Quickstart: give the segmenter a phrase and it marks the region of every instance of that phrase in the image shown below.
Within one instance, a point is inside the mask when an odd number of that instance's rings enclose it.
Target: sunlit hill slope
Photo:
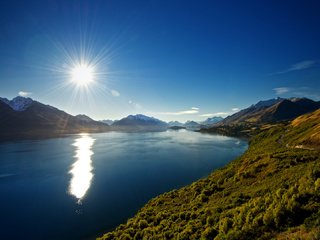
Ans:
[[[255,135],[261,131],[271,126],[280,122],[285,122],[293,120],[295,118],[304,114],[312,112],[320,108],[320,102],[314,101],[310,99],[306,98],[290,98],[288,99],[279,98],[275,99],[271,99],[259,102],[232,115],[227,117],[222,121],[214,125],[210,128],[200,130],[203,132],[208,132],[217,133],[225,135],[240,136],[250,137]]]
[[[291,122],[278,124],[252,138],[249,148],[245,154],[223,168],[214,172],[209,176],[181,189],[172,191],[161,195],[151,200],[132,218],[124,224],[119,226],[112,232],[106,234],[100,239],[274,239],[320,239],[320,157],[319,142],[320,110],[311,113],[297,118]]]

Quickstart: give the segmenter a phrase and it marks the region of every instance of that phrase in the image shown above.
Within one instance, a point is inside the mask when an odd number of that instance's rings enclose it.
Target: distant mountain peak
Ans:
[[[160,120],[153,117],[146,116],[142,114],[137,114],[135,115],[130,115],[120,120],[113,123],[112,127],[117,130],[122,130],[127,131],[125,130],[132,131],[149,131],[166,130],[168,125],[164,122]]]
[[[215,117],[207,118],[205,121],[201,122],[201,124],[206,125],[211,125],[219,122],[223,120],[224,118],[220,116],[213,116]]]
[[[189,120],[184,123],[186,124],[200,124],[192,120]]]
[[[186,129],[195,130],[199,130],[201,128],[201,124],[200,124],[197,122],[191,120],[187,120],[189,121],[185,122],[184,127],[188,128]]]
[[[135,115],[131,115],[127,116],[128,119],[133,120],[141,120],[145,121],[156,120],[158,120],[152,117],[147,116],[142,114],[137,114]]]
[[[31,106],[31,105],[34,101],[30,98],[22,97],[23,96],[18,96],[10,100],[9,100],[5,98],[0,98],[0,100],[10,106],[13,110],[18,111],[24,111]]]
[[[176,121],[171,121],[167,123],[169,124],[168,125],[171,127],[180,127],[184,126],[184,124],[180,122]]]

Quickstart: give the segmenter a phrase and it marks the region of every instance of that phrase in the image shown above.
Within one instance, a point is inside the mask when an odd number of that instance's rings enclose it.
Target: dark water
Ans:
[[[212,135],[208,135],[186,131],[170,131],[158,133],[113,133],[82,135],[74,135],[69,137],[53,139],[0,144],[0,239],[92,239],[124,222],[130,217],[151,198],[166,191],[181,187],[209,174],[214,169],[224,165],[244,152],[247,147],[247,143],[238,139]]]

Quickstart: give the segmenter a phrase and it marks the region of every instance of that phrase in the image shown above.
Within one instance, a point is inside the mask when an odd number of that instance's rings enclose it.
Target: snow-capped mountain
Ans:
[[[130,115],[126,117],[127,119],[137,121],[153,122],[162,122],[162,121],[152,117],[147,116],[140,114],[136,114],[138,115]]]
[[[110,130],[109,126],[103,123],[95,121],[86,116],[81,115],[76,117],[51,106],[43,104],[30,98],[18,97],[11,100],[0,98],[0,139],[13,139],[51,136],[69,133],[92,132],[104,132]]]
[[[127,131],[162,131],[167,129],[167,123],[164,122],[158,119],[140,114],[136,114],[138,115],[130,115],[120,120],[115,122],[111,125],[114,130]]]
[[[171,121],[169,122],[168,123],[169,127],[182,127],[185,125],[183,123],[176,121]]]
[[[172,121],[168,123],[168,126],[171,127],[183,127],[190,130],[198,130],[202,128],[211,126],[211,125],[221,121],[224,119],[221,117],[211,117],[213,118],[209,118],[202,122],[198,122],[189,120],[190,121],[185,122],[184,124],[177,121]]]
[[[198,130],[202,128],[202,125],[194,121],[188,121],[184,124],[184,128],[185,127],[190,130]]]
[[[27,98],[19,96],[18,96],[10,100],[9,100],[5,98],[0,98],[1,101],[9,105],[13,110],[18,111],[24,111],[29,107],[32,105],[33,101],[31,98]]]

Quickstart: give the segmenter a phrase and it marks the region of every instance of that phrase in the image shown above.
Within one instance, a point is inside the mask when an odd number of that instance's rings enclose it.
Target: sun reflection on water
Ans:
[[[72,164],[71,169],[69,172],[72,176],[70,183],[69,190],[70,194],[74,196],[78,199],[78,203],[80,204],[82,199],[90,187],[93,176],[92,169],[93,171],[91,156],[95,153],[91,150],[95,140],[87,134],[81,134],[81,137],[76,139],[72,145],[76,147],[75,153],[75,157],[76,161]]]

